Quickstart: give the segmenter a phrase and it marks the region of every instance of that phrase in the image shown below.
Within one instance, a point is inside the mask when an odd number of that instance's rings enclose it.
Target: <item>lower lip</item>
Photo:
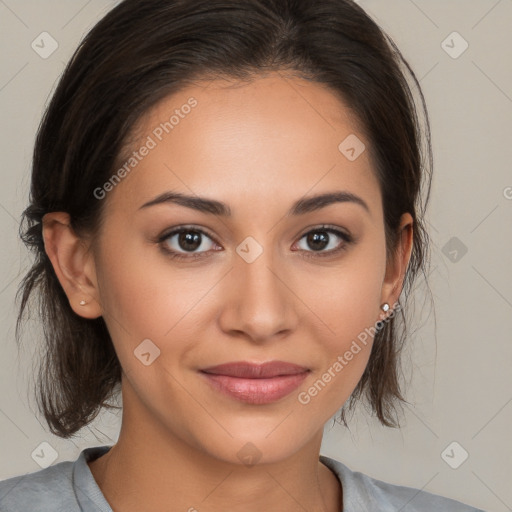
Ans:
[[[233,398],[243,402],[260,405],[274,402],[288,395],[298,387],[302,383],[309,373],[308,371],[299,374],[279,376],[271,378],[252,379],[226,376],[226,375],[209,374],[204,372],[199,372],[205,376],[212,387],[217,390]]]

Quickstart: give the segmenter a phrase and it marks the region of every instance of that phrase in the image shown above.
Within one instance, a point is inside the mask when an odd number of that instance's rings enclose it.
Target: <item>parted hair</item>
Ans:
[[[122,0],[85,35],[66,67],[49,102],[38,129],[33,154],[29,203],[22,215],[20,236],[35,257],[18,288],[19,311],[16,326],[17,344],[27,310],[36,312],[42,324],[43,347],[35,391],[39,408],[53,434],[67,439],[93,420],[103,407],[114,407],[112,400],[120,395],[121,368],[104,318],[86,319],[74,313],[44,248],[41,217],[52,211],[69,212],[72,229],[79,235],[95,236],[104,220],[104,204],[92,193],[111,178],[141,116],[171,94],[208,76],[248,81],[275,70],[328,86],[354,113],[368,142],[368,149],[382,196],[387,259],[397,254],[400,215],[409,211],[414,221],[412,252],[400,297],[399,313],[388,319],[376,333],[369,361],[357,386],[341,410],[340,422],[347,426],[345,413],[362,399],[384,426],[399,427],[396,405],[406,401],[403,395],[401,352],[408,333],[405,311],[412,296],[412,285],[421,271],[427,279],[429,256],[429,236],[423,218],[429,198],[433,165],[429,120],[426,103],[417,77],[389,35],[385,33],[361,7],[351,0]]]

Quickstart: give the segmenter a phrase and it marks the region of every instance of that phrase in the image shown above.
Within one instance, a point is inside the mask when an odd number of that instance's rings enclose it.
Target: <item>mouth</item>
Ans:
[[[296,375],[310,370],[308,368],[295,364],[282,361],[273,361],[262,363],[253,363],[240,361],[227,363],[203,369],[201,371],[209,374],[220,375],[250,379],[263,379],[281,376]]]
[[[299,365],[282,361],[272,361],[267,363],[257,364],[246,362],[235,362],[218,365],[200,370],[212,388],[217,391],[236,400],[256,405],[260,405],[274,402],[288,395],[300,385],[312,370]]]

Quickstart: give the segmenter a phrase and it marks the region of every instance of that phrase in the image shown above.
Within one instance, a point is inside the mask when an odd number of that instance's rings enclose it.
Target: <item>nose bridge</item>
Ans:
[[[255,339],[268,337],[290,327],[291,314],[290,292],[285,285],[286,277],[280,269],[285,268],[276,261],[274,248],[270,246],[264,247],[255,240],[248,236],[237,248],[237,254],[232,275],[233,285],[236,289],[234,309],[235,313],[231,327],[245,332]]]

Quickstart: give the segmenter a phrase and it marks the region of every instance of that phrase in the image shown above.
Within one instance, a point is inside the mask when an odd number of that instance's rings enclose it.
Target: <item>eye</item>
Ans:
[[[303,235],[300,240],[306,239],[305,240],[306,249],[302,249],[306,251],[305,257],[324,257],[331,256],[347,249],[349,244],[353,243],[354,239],[351,235],[336,228],[328,226],[320,226]],[[336,238],[342,240],[343,242],[336,241]],[[308,250],[307,246],[311,247],[312,251]]]
[[[173,259],[192,260],[207,257],[212,250],[217,252],[217,244],[210,235],[201,228],[181,226],[163,234],[157,240],[167,255]],[[314,257],[325,257],[332,256],[348,248],[348,245],[354,243],[355,240],[353,236],[334,227],[324,225],[309,231],[302,236],[299,241],[305,240],[305,245],[309,246],[313,249],[309,251],[307,247],[301,249],[302,254],[305,258]],[[341,244],[338,240],[342,240]]]
[[[212,250],[211,246],[216,244],[211,238],[203,229],[188,227],[180,227],[164,234],[158,240],[161,245],[163,250],[167,252],[172,258],[181,259],[197,259],[205,256],[208,251]],[[201,251],[195,253],[199,248]]]

